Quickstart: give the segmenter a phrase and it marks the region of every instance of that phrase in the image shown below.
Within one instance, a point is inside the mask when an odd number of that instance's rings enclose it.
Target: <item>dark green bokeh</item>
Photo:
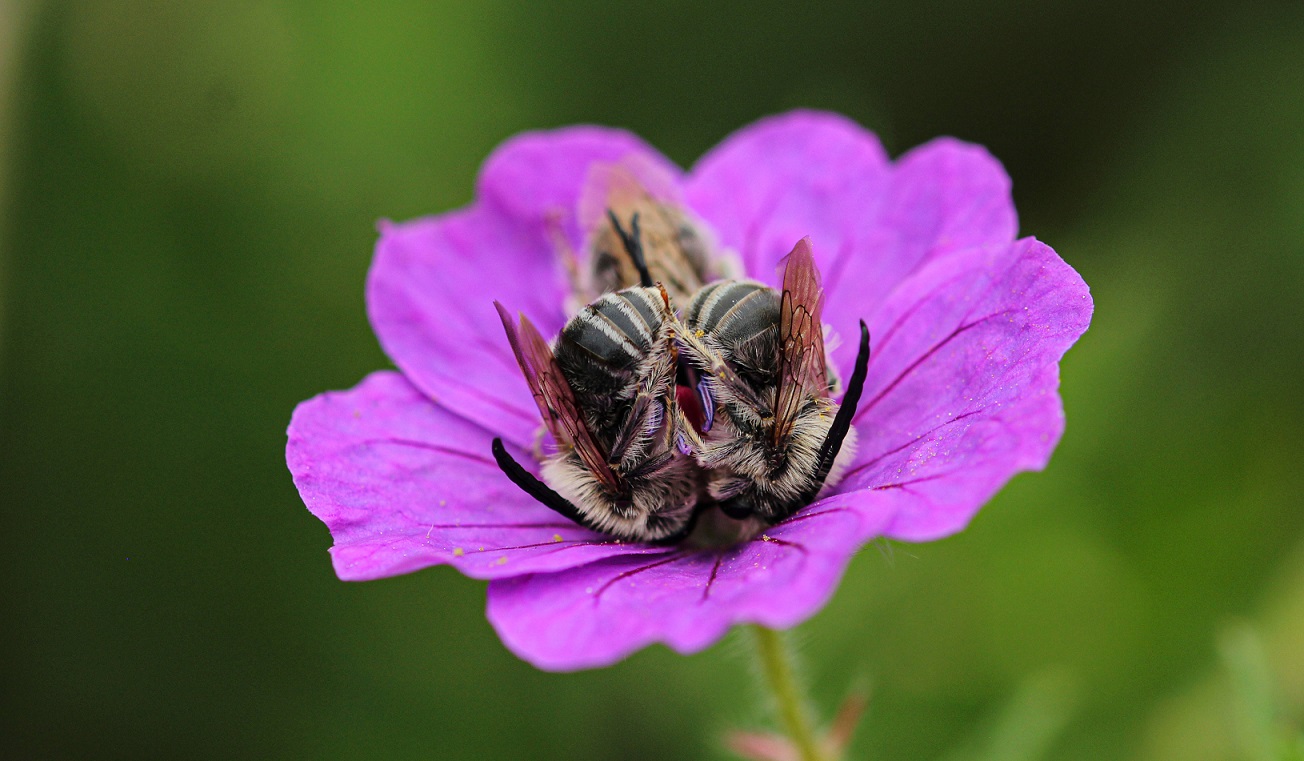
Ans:
[[[1277,717],[1285,727],[1304,716],[1304,376],[1304,17],[1296,2],[1272,5],[1094,2],[793,7],[781,3],[539,4],[491,2],[159,2],[107,0],[49,5],[0,1],[2,82],[4,238],[0,256],[0,503],[5,509],[2,745],[19,757],[721,758],[720,733],[765,722],[740,637],[688,659],[654,647],[606,671],[542,674],[505,652],[483,617],[483,585],[443,568],[370,584],[341,584],[330,571],[327,530],[302,507],[283,462],[284,430],[296,402],[388,365],[368,327],[361,295],[377,218],[431,214],[469,201],[477,165],[497,142],[523,129],[592,121],[631,128],[685,166],[734,128],[797,105],[839,109],[880,133],[894,154],[942,133],[985,143],[1013,175],[1023,231],[1051,243],[1091,283],[1098,310],[1091,330],[1062,366],[1069,430],[1048,472],[1018,477],[961,536],[930,545],[873,547],[857,557],[831,605],[798,632],[816,697],[827,714],[856,677],[873,682],[874,700],[854,750],[872,759],[1047,759],[1246,759],[1229,718],[1235,693],[1220,669],[1217,633],[1233,617],[1261,633]]]

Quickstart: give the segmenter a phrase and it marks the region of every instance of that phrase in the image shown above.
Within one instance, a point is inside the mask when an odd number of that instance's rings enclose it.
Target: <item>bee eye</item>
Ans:
[[[735,497],[727,500],[720,503],[720,508],[727,516],[736,520],[741,520],[750,517],[754,512],[754,507],[742,497]]]

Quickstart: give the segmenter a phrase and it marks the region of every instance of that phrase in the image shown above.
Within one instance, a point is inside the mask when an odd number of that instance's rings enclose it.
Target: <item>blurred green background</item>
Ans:
[[[484,585],[444,568],[362,585],[337,582],[327,561],[328,531],[302,507],[283,462],[284,430],[296,402],[388,365],[366,322],[362,292],[377,220],[434,213],[469,202],[477,165],[501,139],[525,129],[592,121],[631,128],[685,166],[735,128],[794,105],[838,109],[878,132],[894,155],[942,133],[987,144],[1012,174],[1022,230],[1052,244],[1090,283],[1098,306],[1093,327],[1062,364],[1069,429],[1047,473],[1018,477],[962,535],[926,546],[880,545],[859,554],[831,605],[796,633],[820,707],[829,715],[851,682],[872,684],[873,703],[853,746],[856,758],[1000,761],[1272,759],[1304,715],[1304,5],[1183,2],[838,3],[800,10],[788,3],[418,2],[92,0],[59,4],[0,0],[0,494],[4,523],[0,746],[12,757],[215,757],[602,759],[727,758],[719,739],[727,728],[764,726],[768,716],[738,634],[694,658],[653,647],[610,669],[567,675],[542,674],[507,653],[483,618]]]

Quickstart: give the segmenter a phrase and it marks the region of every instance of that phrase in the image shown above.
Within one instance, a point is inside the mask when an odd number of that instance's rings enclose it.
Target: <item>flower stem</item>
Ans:
[[[760,665],[776,703],[780,719],[791,741],[798,751],[802,761],[827,761],[812,724],[808,703],[798,683],[792,656],[781,634],[772,629],[756,625],[751,627],[754,634]]]

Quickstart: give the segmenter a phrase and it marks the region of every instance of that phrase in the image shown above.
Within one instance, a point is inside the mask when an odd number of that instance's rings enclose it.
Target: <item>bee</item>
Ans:
[[[676,382],[678,355],[674,332],[677,326],[667,290],[655,284],[639,253],[636,225],[630,237],[630,253],[639,273],[639,285],[602,295],[569,320],[551,348],[524,314],[515,325],[506,308],[495,302],[509,341],[547,428],[558,445],[558,451],[543,460],[541,481],[514,460],[497,438],[491,448],[498,465],[513,482],[540,502],[584,527],[625,540],[676,542],[691,531],[702,483],[700,468],[678,445],[682,415],[678,408]]]
[[[708,238],[675,201],[674,182],[661,169],[633,156],[619,162],[595,164],[590,170],[581,193],[578,214],[581,227],[587,231],[584,248],[588,256],[589,271],[587,285],[576,284],[577,292],[591,300],[603,294],[640,284],[640,266],[635,263],[635,247],[654,281],[664,285],[673,304],[683,304],[707,282],[718,275],[712,270]]]
[[[679,340],[684,357],[701,375],[697,387],[705,419],[698,432],[686,430],[689,448],[707,473],[707,494],[732,519],[758,518],[765,525],[782,521],[813,500],[841,463],[854,449],[854,430],[850,427],[862,392],[869,358],[869,332],[861,320],[859,353],[841,405],[832,399],[836,386],[828,367],[821,321],[823,291],[808,239],[800,240],[785,260],[782,293],[755,281],[729,280],[712,283],[699,290],[685,307]]]

